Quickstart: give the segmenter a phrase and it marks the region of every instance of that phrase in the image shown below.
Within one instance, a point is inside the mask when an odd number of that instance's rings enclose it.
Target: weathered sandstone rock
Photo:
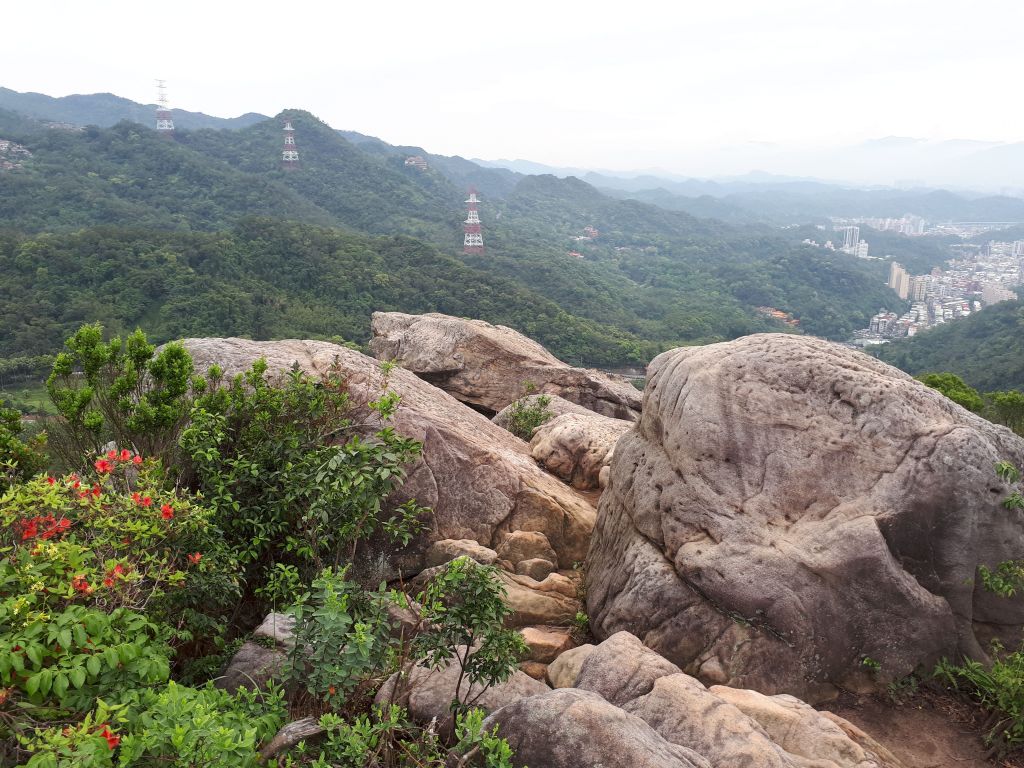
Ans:
[[[575,595],[575,585],[555,572],[542,582],[537,582],[529,577],[500,572],[499,577],[507,591],[506,602],[513,611],[506,621],[510,627],[521,627],[537,625],[562,626],[571,626],[578,611],[582,611],[582,605]]]
[[[531,454],[536,461],[547,470],[579,489],[587,490],[599,487],[601,470],[610,463],[616,444],[621,436],[633,427],[632,422],[611,418],[594,413],[567,413],[546,422],[535,430],[530,442]]]
[[[545,664],[552,662],[561,654],[575,646],[571,633],[568,629],[557,627],[533,627],[521,628],[520,632],[529,649],[528,659]]]
[[[255,690],[264,689],[270,680],[278,678],[287,658],[286,651],[279,647],[268,647],[250,640],[245,642],[232,658],[222,675],[215,680],[215,685],[232,693],[241,688]]]
[[[547,669],[548,665],[544,663],[536,661],[524,661],[519,664],[520,671],[532,678],[545,683],[547,676]]]
[[[534,531],[513,531],[504,537],[497,546],[497,557],[515,564],[532,559],[543,559],[557,564],[558,558],[547,537],[542,533]]]
[[[433,542],[427,550],[425,557],[425,564],[428,568],[444,564],[461,556],[466,556],[483,565],[489,565],[495,562],[498,554],[492,549],[485,547],[470,539],[464,539],[456,540],[446,539]]]
[[[541,558],[532,558],[518,562],[515,567],[515,572],[519,575],[527,576],[537,581],[543,581],[548,576],[556,570],[555,564],[548,560]]]
[[[571,367],[556,358],[538,343],[507,327],[435,313],[414,315],[392,312],[375,312],[372,317],[371,351],[378,359],[394,361],[465,402],[497,413],[524,394],[528,382],[540,393],[558,395],[596,412],[617,418],[635,419],[640,409],[640,393],[625,380],[592,370]]]
[[[456,695],[456,687],[459,681],[460,667],[456,662],[434,670],[418,666],[413,668],[409,676],[409,683],[404,696],[395,693],[396,673],[391,676],[378,691],[374,701],[379,704],[394,703],[407,707],[410,715],[414,721],[425,724],[436,718],[444,730],[450,730],[450,705]],[[550,690],[546,684],[517,669],[507,681],[489,687],[480,694],[481,687],[464,679],[458,697],[461,702],[473,701],[475,706],[487,712],[492,712],[526,697],[531,697]]]
[[[808,337],[768,333],[703,347],[676,349],[661,355],[650,364],[642,418],[617,444],[588,561],[588,605],[592,628],[600,638],[625,629],[704,682],[795,694],[812,701],[827,697],[835,684],[853,688],[889,680],[958,653],[984,658],[971,623],[1016,627],[1024,622],[1024,600],[996,599],[975,585],[976,568],[1020,556],[1024,519],[1000,505],[1011,489],[997,479],[993,467],[1001,459],[1024,465],[1024,440],[968,412],[904,374],[861,353]],[[875,681],[862,662],[867,656],[882,665]]]
[[[809,759],[827,760],[836,765],[868,766],[873,765],[896,765],[899,761],[886,749],[847,721],[831,713],[818,711],[795,697],[783,694],[768,696],[751,690],[735,689],[722,686],[712,686],[709,690],[714,696],[739,710],[758,724],[770,738],[789,754]]]
[[[575,687],[582,665],[586,659],[597,646],[588,643],[563,652],[552,662],[548,665],[547,674],[547,680],[552,688],[568,688]]]
[[[403,398],[392,423],[397,432],[423,442],[423,451],[397,495],[396,502],[411,498],[433,510],[431,529],[419,542],[420,552],[433,541],[447,539],[470,539],[492,548],[501,534],[519,530],[543,532],[560,558],[570,562],[583,559],[595,515],[592,506],[534,464],[522,442],[475,411],[405,370],[395,369],[385,378],[377,361],[343,346],[317,341],[256,342],[242,339],[192,339],[184,341],[200,371],[215,363],[229,376],[247,369],[258,357],[264,357],[272,374],[287,372],[294,364],[311,375],[324,375],[336,365],[356,403],[377,397],[385,385]],[[422,556],[409,567],[422,566]]]
[[[621,765],[631,768],[712,768],[712,764],[689,749],[669,742],[641,719],[611,704],[595,693],[572,689],[561,689],[517,701],[496,711],[484,721],[484,727],[489,730],[497,726],[501,736],[507,739],[514,752],[514,765],[535,768],[610,768]]]
[[[650,692],[657,680],[663,677],[680,673],[678,667],[641,643],[639,639],[627,632],[621,631],[596,646],[583,662],[574,687],[593,691],[617,706],[621,706]]]

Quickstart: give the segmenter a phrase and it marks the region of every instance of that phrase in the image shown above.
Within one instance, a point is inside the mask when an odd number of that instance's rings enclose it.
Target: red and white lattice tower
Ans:
[[[281,159],[282,168],[286,170],[291,170],[298,167],[299,155],[294,135],[294,129],[290,120],[286,120],[283,130],[283,145]]]
[[[467,218],[464,223],[464,254],[483,254],[484,248],[481,224],[477,208],[479,201],[477,197],[475,188],[469,188],[469,198],[465,201],[467,205]]]
[[[164,80],[156,80],[158,95],[158,106],[156,112],[156,131],[162,135],[170,137],[174,135],[174,125],[171,112],[168,106],[168,101],[166,93],[166,84]]]

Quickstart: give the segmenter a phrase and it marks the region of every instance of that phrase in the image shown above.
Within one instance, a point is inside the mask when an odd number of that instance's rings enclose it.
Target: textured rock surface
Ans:
[[[973,587],[977,566],[1017,557],[1024,524],[999,503],[1012,490],[998,481],[992,468],[999,459],[1024,464],[1024,440],[971,414],[902,373],[863,354],[807,337],[773,334],[664,353],[650,364],[642,420],[618,442],[589,557],[588,602],[591,625],[599,638],[626,629],[703,682],[797,694],[812,701],[829,696],[834,684],[855,688],[871,683],[861,662],[866,655],[881,663],[880,683],[959,652],[982,658],[971,622],[1016,626],[1024,621],[1024,600],[1000,601]]]
[[[464,539],[456,540],[446,539],[434,542],[427,550],[425,557],[425,564],[428,568],[444,564],[461,556],[466,556],[483,565],[489,565],[497,561],[497,553],[492,549],[485,547],[470,539]]]
[[[498,412],[523,395],[526,382],[532,383],[539,393],[557,395],[599,413],[617,418],[635,419],[640,409],[640,393],[625,380],[592,370],[571,367],[556,358],[536,342],[509,328],[435,313],[414,315],[392,312],[375,312],[372,317],[371,351],[378,359],[392,360],[467,403]]]
[[[543,581],[548,576],[556,570],[554,563],[542,558],[532,558],[523,560],[516,564],[514,569],[516,574],[530,577],[536,581]]]
[[[397,500],[412,498],[433,509],[432,528],[419,543],[422,548],[439,539],[470,539],[492,547],[501,534],[516,530],[542,531],[560,556],[570,563],[584,558],[594,518],[592,506],[534,464],[521,441],[449,395],[402,369],[391,371],[387,385],[403,398],[392,423],[397,432],[423,442],[423,457],[413,466]],[[296,362],[301,370],[317,375],[327,373],[335,363],[346,380],[354,401],[360,402],[378,396],[385,379],[377,361],[348,348],[327,342],[303,341],[256,342],[240,339],[192,339],[184,341],[200,371],[216,362],[229,376],[247,369],[258,357],[265,357],[272,373],[286,372]],[[410,568],[423,564],[421,556]]]
[[[560,689],[541,695],[522,699],[497,711],[485,720],[484,727],[489,730],[497,726],[500,734],[507,739],[515,754],[514,765],[535,768],[611,768],[621,766],[632,768],[712,768],[712,764],[689,749],[669,742],[642,720],[611,704],[595,693],[572,689]]]
[[[616,444],[621,436],[632,428],[632,422],[608,417],[593,413],[567,413],[547,421],[535,430],[530,442],[531,455],[544,468],[579,489],[587,490],[599,487],[601,470],[610,463]]]
[[[547,674],[547,680],[552,688],[568,688],[575,687],[582,665],[597,646],[588,643],[568,650],[559,655],[555,660],[548,665]]]
[[[496,549],[497,557],[515,564],[532,559],[543,559],[558,564],[557,556],[548,539],[544,534],[532,531],[514,531],[503,538]]]
[[[757,723],[774,742],[791,755],[812,759],[828,760],[837,765],[890,765],[898,763],[897,759],[886,749],[854,725],[831,713],[822,713],[797,698],[785,694],[769,696],[751,690],[735,689],[722,686],[712,686],[708,691],[720,700],[737,709]]]
[[[705,686],[641,644],[637,638],[623,631],[586,652],[582,646],[576,653],[584,658],[575,689],[564,688],[519,702],[494,714],[489,721],[501,725],[501,734],[525,749],[516,753],[516,764],[550,765],[539,757],[545,749],[558,758],[552,765],[630,765],[635,754],[633,740],[643,733],[645,750],[663,749],[662,742],[686,749],[686,758],[695,764],[737,768],[902,768],[901,763],[869,736],[840,718],[818,712],[803,702],[790,696],[765,697],[755,692]],[[624,745],[621,749],[610,741],[600,743],[608,751],[601,762],[570,762],[572,749],[583,749],[572,730],[577,725],[592,730],[600,741],[608,730],[621,732]],[[529,743],[525,725],[512,717],[524,718],[546,741]],[[558,663],[575,652],[569,650],[548,667],[549,679],[559,676]],[[546,719],[566,719],[566,733],[558,732]],[[631,719],[637,718],[652,729],[657,739]]]
[[[529,649],[528,660],[548,664],[561,654],[575,646],[570,630],[558,627],[524,627],[520,632]]]
[[[251,641],[246,641],[232,658],[222,675],[215,680],[215,685],[233,693],[239,688],[254,689],[263,689],[270,680],[278,677],[287,658],[286,652],[280,647],[271,648]]]
[[[460,670],[458,664],[450,664],[434,671],[423,667],[415,667],[410,674],[406,696],[395,696],[394,686],[397,673],[389,678],[377,693],[374,701],[379,704],[389,703],[394,696],[394,703],[407,707],[411,717],[417,722],[426,724],[436,717],[444,730],[450,730],[451,723],[444,724],[451,716],[450,704],[454,698]],[[474,705],[489,713],[524,698],[533,696],[550,690],[546,684],[517,669],[508,680],[490,687],[481,694],[479,685],[471,685],[464,680],[458,696],[461,702],[473,701]]]
[[[557,573],[549,575],[544,581],[537,582],[529,577],[500,572],[499,577],[507,591],[506,602],[513,611],[507,622],[510,627],[522,627],[536,625],[563,626],[571,626],[577,613],[582,610],[582,605],[575,595],[576,586]]]

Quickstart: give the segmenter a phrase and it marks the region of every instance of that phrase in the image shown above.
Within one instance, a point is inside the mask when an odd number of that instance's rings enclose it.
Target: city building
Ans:
[[[901,299],[907,299],[909,292],[909,276],[905,269],[898,262],[891,262],[890,275],[888,285]]]

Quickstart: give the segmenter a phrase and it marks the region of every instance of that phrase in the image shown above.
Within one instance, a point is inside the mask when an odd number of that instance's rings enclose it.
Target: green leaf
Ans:
[[[76,689],[80,689],[85,682],[86,678],[86,671],[82,668],[79,667],[72,670],[69,675],[70,680],[72,684]]]
[[[39,690],[41,682],[41,673],[38,673],[31,676],[26,680],[25,687],[26,692],[31,696],[35,695],[38,690]]]
[[[102,667],[100,659],[97,656],[93,655],[86,660],[86,667],[90,676],[96,677],[100,674]]]

